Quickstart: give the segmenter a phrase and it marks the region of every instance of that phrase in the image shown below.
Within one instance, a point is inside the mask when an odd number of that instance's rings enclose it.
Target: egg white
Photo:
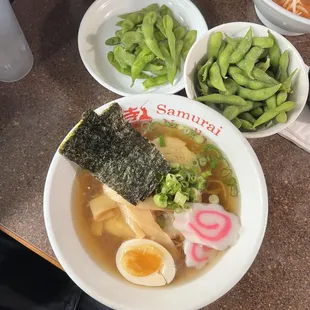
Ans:
[[[116,264],[119,271],[125,279],[135,284],[147,286],[163,286],[170,283],[174,279],[176,271],[175,264],[173,259],[171,255],[164,247],[157,243],[153,241],[146,239],[133,239],[124,242],[119,248],[116,255]],[[122,258],[125,252],[129,249],[136,246],[142,246],[144,245],[148,245],[152,246],[161,252],[162,256],[162,260],[160,269],[152,274],[144,277],[134,276],[128,273],[124,268],[122,264]]]

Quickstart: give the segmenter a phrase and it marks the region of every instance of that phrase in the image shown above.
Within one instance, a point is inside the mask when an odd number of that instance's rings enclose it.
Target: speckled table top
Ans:
[[[46,235],[43,219],[42,204],[44,183],[48,168],[54,152],[66,133],[75,123],[86,108],[98,106],[119,97],[98,84],[87,72],[80,59],[77,47],[77,34],[79,23],[91,0],[24,0],[14,2],[14,9],[34,54],[35,61],[33,69],[28,76],[19,82],[8,84],[0,83],[0,157],[2,170],[0,181],[0,226],[18,236],[25,242],[51,257],[55,258]],[[210,310],[230,309],[303,310],[310,308],[310,241],[309,229],[310,211],[310,155],[277,135],[268,138],[250,141],[263,167],[269,191],[269,218],[265,239],[256,260],[244,278],[225,296],[205,309]],[[236,21],[245,21],[258,22],[252,2],[248,0],[194,0],[203,13],[210,28],[222,23]],[[304,57],[305,62],[310,64],[310,35],[289,38]]]

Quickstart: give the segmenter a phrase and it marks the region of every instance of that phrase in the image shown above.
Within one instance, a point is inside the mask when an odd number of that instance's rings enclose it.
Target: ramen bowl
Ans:
[[[253,0],[254,2],[256,12],[258,16],[262,23],[271,29],[283,35],[287,35],[292,36],[301,35],[305,33],[310,33],[310,19],[299,16],[288,11],[282,7],[271,0]]]
[[[102,85],[111,91],[120,95],[125,96],[143,93],[145,92],[150,93],[173,94],[184,88],[183,73],[184,64],[182,60],[181,70],[176,75],[173,85],[168,83],[145,90],[142,84],[143,80],[137,79],[133,87],[131,87],[131,77],[120,73],[110,64],[107,58],[107,53],[113,50],[113,46],[106,45],[105,42],[108,38],[115,36],[115,32],[120,29],[115,24],[121,20],[118,16],[127,13],[140,10],[154,3],[154,0],[146,0],[142,1],[128,0],[117,1],[113,0],[97,0],[89,7],[82,20],[79,28],[78,39],[78,46],[80,55],[84,65],[93,78]],[[205,19],[195,5],[190,0],[160,0],[155,2],[160,5],[166,5],[171,9],[178,20],[190,30],[197,30],[197,38],[201,37],[208,29]]]
[[[229,291],[245,274],[255,259],[263,239],[267,221],[268,203],[266,186],[264,176],[258,160],[250,145],[241,133],[228,121],[222,116],[213,110],[199,103],[190,100],[184,97],[151,94],[125,97],[116,101],[122,108],[127,119],[131,121],[136,121],[147,115],[148,120],[161,121],[167,121],[188,127],[199,132],[208,139],[214,142],[227,158],[235,174],[238,183],[240,198],[240,210],[239,214],[242,227],[238,241],[224,253],[222,257],[211,268],[192,280],[177,284],[154,288],[133,285],[102,268],[95,262],[82,244],[77,234],[72,215],[72,192],[77,170],[77,166],[56,152],[49,169],[46,181],[44,195],[44,215],[47,233],[55,255],[66,272],[79,287],[96,300],[114,309],[131,310],[177,309],[182,310],[198,309],[213,302]],[[110,104],[106,104],[95,110],[98,114],[102,113]],[[135,111],[134,115],[127,111]]]
[[[293,93],[289,94],[287,101],[290,100],[296,102],[296,105],[292,110],[288,112],[288,118],[286,123],[278,123],[270,127],[251,132],[243,132],[244,136],[248,138],[260,138],[272,135],[282,131],[295,121],[302,111],[306,103],[309,90],[308,73],[309,69],[305,64],[301,56],[295,47],[285,38],[276,32],[272,31],[272,33],[277,41],[282,54],[285,50],[289,50],[290,60],[288,71],[290,73],[297,68],[298,70],[292,81],[292,87]],[[236,37],[243,37],[251,26],[252,27],[253,35],[256,36],[268,36],[268,28],[254,23],[238,22],[233,23],[223,24],[213,28],[194,44],[189,53],[185,63],[185,68],[184,77],[186,94],[188,98],[193,99],[197,97],[195,82],[195,74],[198,65],[205,61],[208,47],[208,42],[211,34],[215,32],[221,32],[227,36]]]

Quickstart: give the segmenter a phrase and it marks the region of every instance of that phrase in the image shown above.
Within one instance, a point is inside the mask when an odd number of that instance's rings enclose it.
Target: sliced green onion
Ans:
[[[174,202],[178,204],[179,206],[183,207],[188,198],[188,197],[179,191],[178,191],[175,196],[174,198]]]
[[[218,204],[219,202],[219,197],[217,195],[213,194],[209,196],[209,202],[212,204]]]
[[[166,195],[162,194],[158,194],[154,195],[154,201],[157,207],[162,208],[166,208],[168,204],[168,199]]]
[[[212,172],[208,170],[204,171],[201,175],[201,177],[206,178],[210,176],[212,176]]]
[[[198,144],[202,144],[204,142],[205,138],[201,135],[197,135],[194,137],[194,141]]]
[[[189,194],[189,198],[191,202],[196,202],[198,197],[200,193],[196,188],[192,187],[191,189],[190,187]]]
[[[218,164],[218,160],[214,159],[212,159],[210,163],[210,165],[211,169],[215,169],[216,168]]]
[[[200,157],[202,158],[198,158],[200,159],[198,160],[201,167],[204,167],[207,163],[207,159],[204,157]]]
[[[164,135],[160,135],[159,138],[159,143],[160,147],[165,147],[166,146],[165,139]]]

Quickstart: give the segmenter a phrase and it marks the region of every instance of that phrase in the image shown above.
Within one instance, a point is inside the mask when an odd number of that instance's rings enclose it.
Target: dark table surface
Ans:
[[[68,131],[77,121],[85,109],[98,106],[119,97],[100,85],[88,74],[79,57],[77,45],[78,26],[85,11],[92,2],[91,0],[20,0],[14,2],[13,6],[33,52],[35,61],[33,69],[26,78],[18,82],[9,84],[0,83],[0,157],[2,170],[0,181],[0,227],[43,256],[53,262],[55,258],[46,235],[43,218],[42,205],[44,182],[51,159],[58,145]],[[276,134],[272,137],[250,141],[264,170],[269,192],[269,218],[265,239],[256,260],[244,278],[225,296],[205,309],[210,310],[230,309],[299,310],[310,309],[310,242],[309,234],[310,204],[310,155]],[[210,28],[222,23],[237,21],[259,22],[255,14],[252,1],[246,0],[196,0],[195,2],[205,17]],[[288,38],[300,52],[306,63],[310,64],[310,34],[297,37]]]

